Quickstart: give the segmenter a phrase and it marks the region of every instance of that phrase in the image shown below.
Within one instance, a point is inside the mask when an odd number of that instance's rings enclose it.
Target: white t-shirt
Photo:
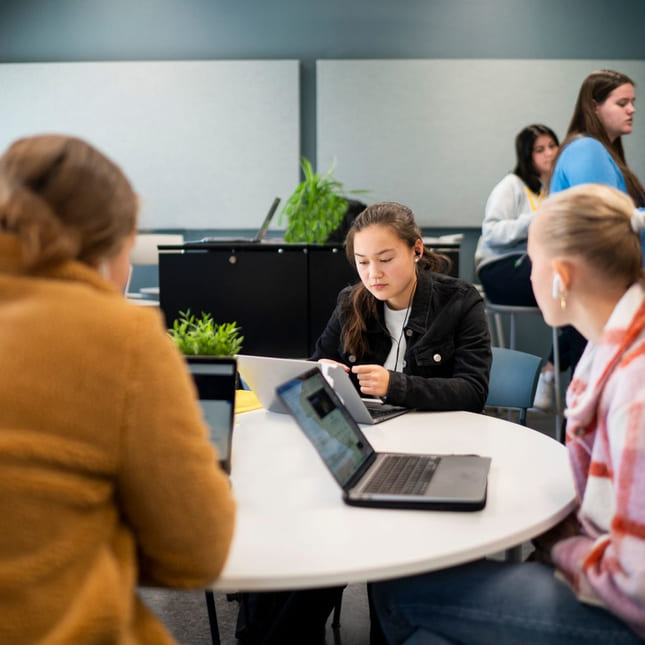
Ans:
[[[404,326],[407,321],[410,312],[410,308],[398,310],[391,310],[386,303],[384,308],[385,318],[385,323],[392,340],[392,345],[389,354],[384,363],[384,367],[389,370],[402,372],[403,367],[403,363],[407,345],[404,330]]]

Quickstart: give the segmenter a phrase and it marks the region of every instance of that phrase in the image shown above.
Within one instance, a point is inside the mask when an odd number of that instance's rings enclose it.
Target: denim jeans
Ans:
[[[643,642],[626,624],[604,609],[580,603],[567,585],[554,577],[552,568],[536,562],[513,563],[482,560],[473,563],[418,576],[372,584],[371,591],[374,608],[388,642],[392,644],[427,645],[458,643],[465,645],[495,644],[542,645],[637,643]]]

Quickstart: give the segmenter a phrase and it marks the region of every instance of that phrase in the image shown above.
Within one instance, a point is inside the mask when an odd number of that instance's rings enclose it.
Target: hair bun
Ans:
[[[634,209],[633,213],[630,220],[631,227],[634,233],[638,234],[645,229],[645,212],[638,209]]]

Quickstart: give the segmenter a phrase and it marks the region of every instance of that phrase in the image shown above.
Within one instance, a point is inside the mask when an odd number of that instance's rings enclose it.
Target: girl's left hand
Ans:
[[[529,560],[536,561],[551,565],[553,564],[551,557],[551,551],[554,545],[558,542],[569,537],[579,535],[581,531],[576,510],[558,524],[542,534],[532,539],[531,541],[536,550],[529,555]]]
[[[389,371],[380,365],[358,365],[351,368],[352,372],[357,375],[361,393],[368,395],[381,397],[386,396],[388,389],[390,376]]]

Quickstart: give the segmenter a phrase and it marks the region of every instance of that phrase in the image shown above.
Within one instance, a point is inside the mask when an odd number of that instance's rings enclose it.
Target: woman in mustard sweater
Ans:
[[[63,136],[39,136],[16,141],[0,159],[0,427],[0,642],[9,644],[172,644],[173,639],[136,595],[137,584],[198,588],[219,576],[231,542],[235,510],[227,477],[219,470],[197,403],[194,387],[182,359],[169,340],[158,312],[128,304],[121,295],[129,272],[129,255],[136,229],[137,198],[119,167],[83,141]]]

